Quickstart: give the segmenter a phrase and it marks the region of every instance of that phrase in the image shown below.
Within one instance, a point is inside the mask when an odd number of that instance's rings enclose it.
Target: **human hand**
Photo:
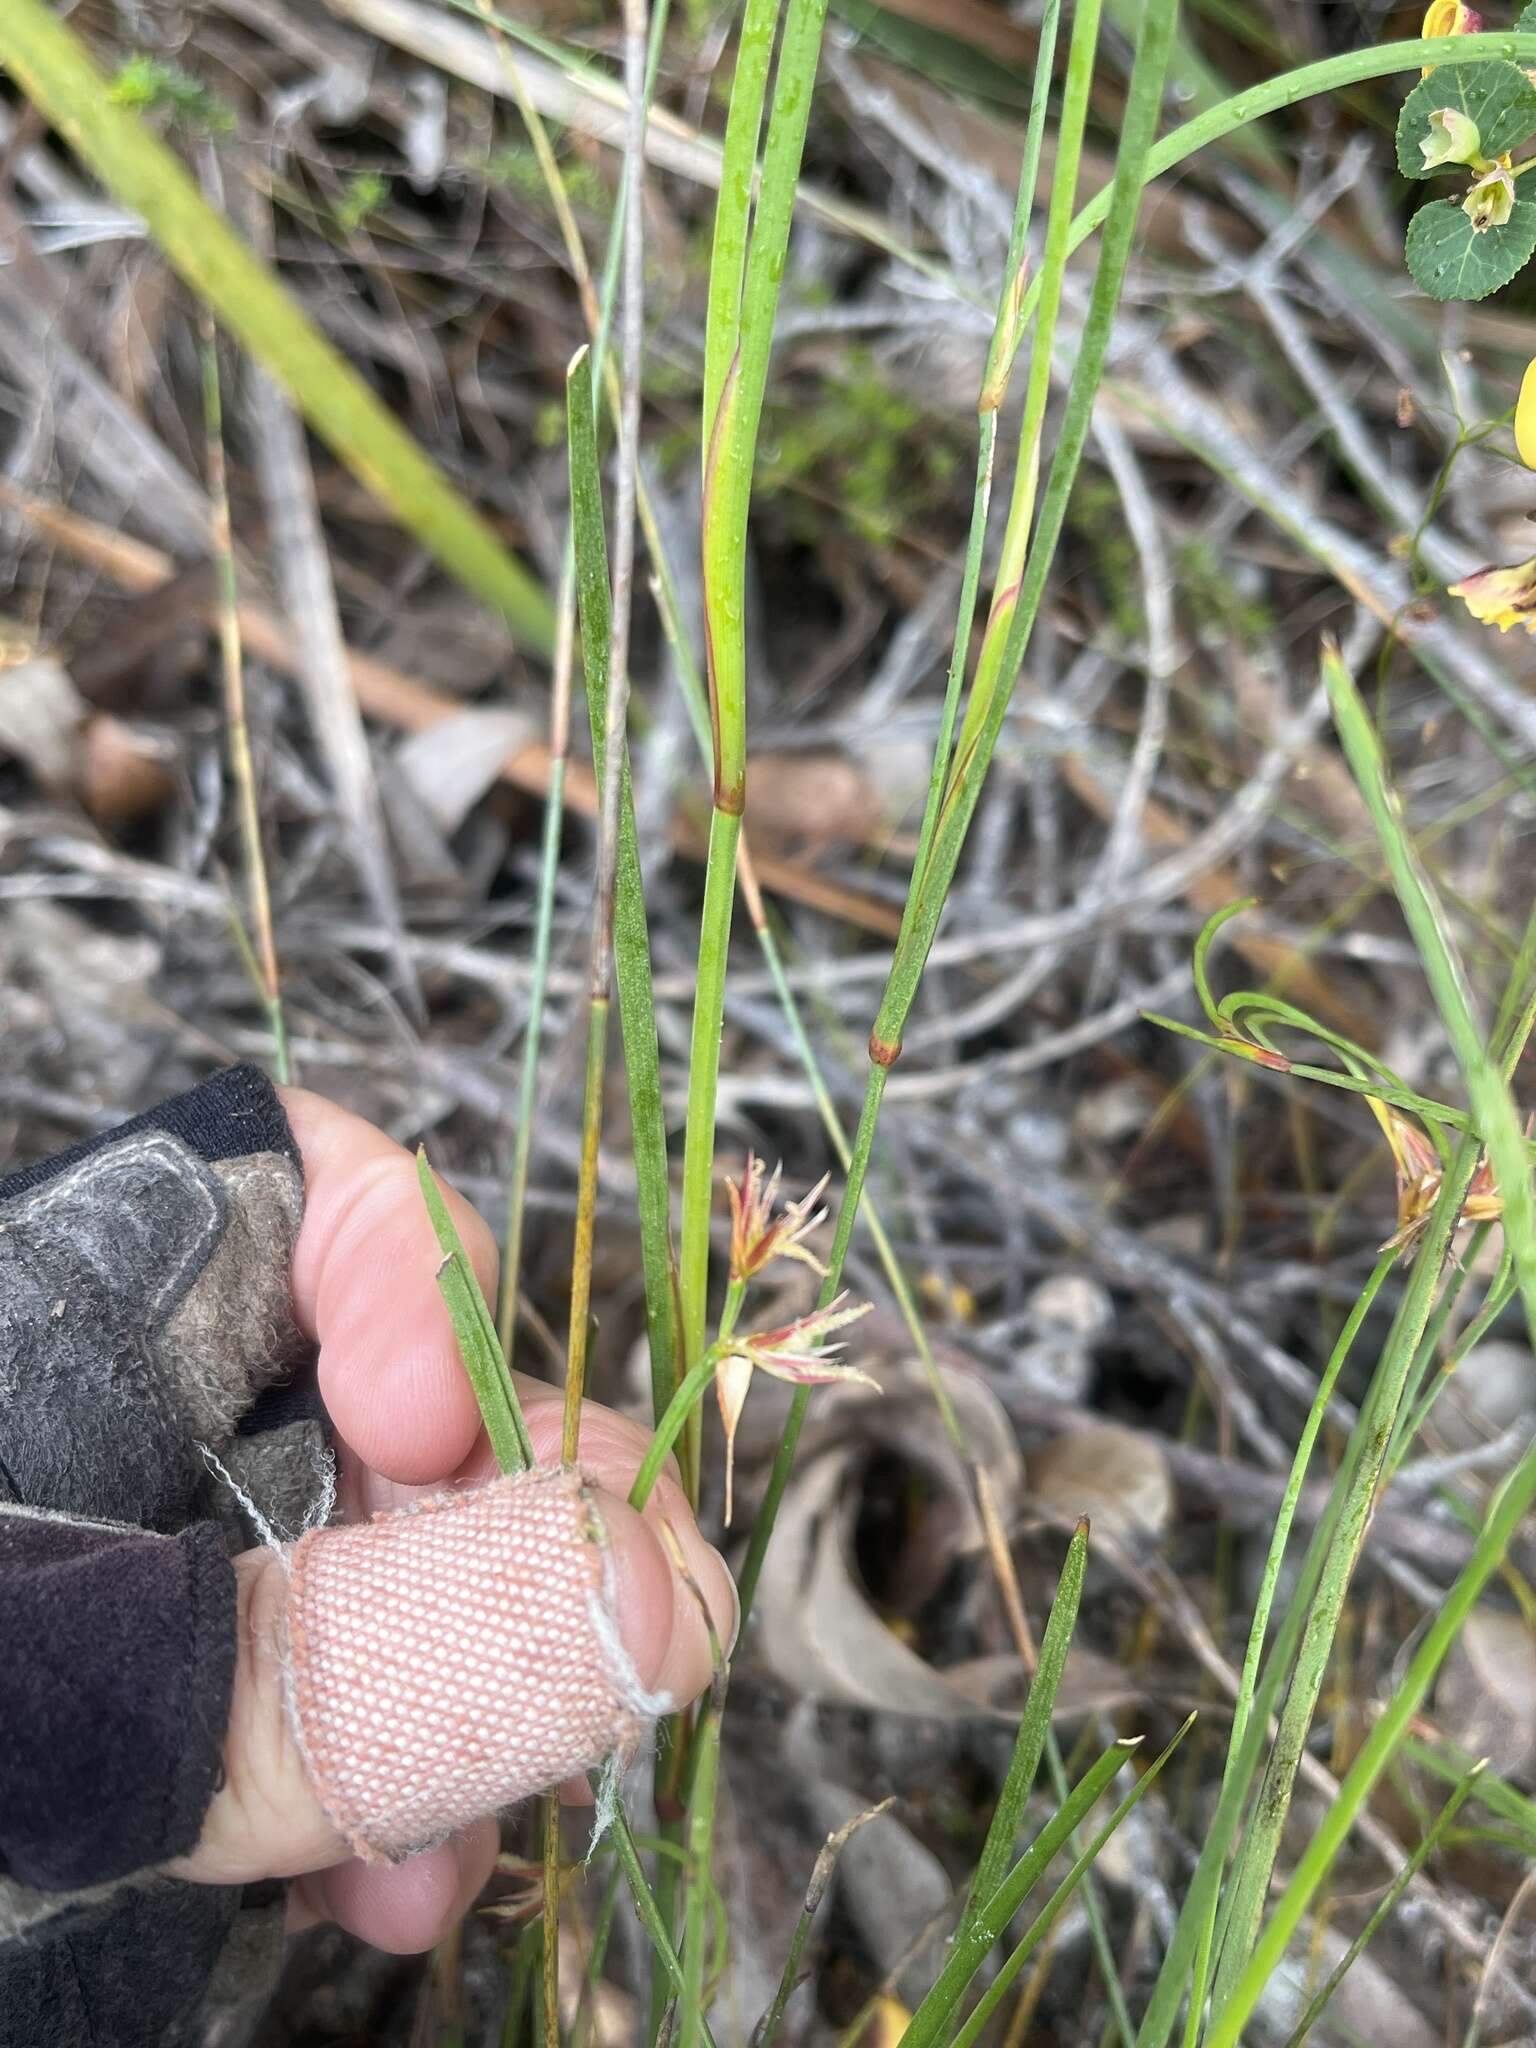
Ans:
[[[305,1091],[288,1089],[282,1099],[305,1164],[306,1208],[293,1259],[294,1303],[300,1327],[319,1345],[320,1389],[336,1433],[342,1515],[352,1523],[454,1487],[490,1481],[496,1470],[434,1277],[440,1257],[410,1155],[366,1122]],[[429,1946],[466,1910],[489,1876],[497,1848],[496,1824],[487,1818],[399,1864],[359,1861],[317,1796],[285,1705],[282,1665],[288,1575],[271,1551],[238,1558],[240,1622],[224,1784],[212,1800],[198,1844],[174,1869],[179,1876],[224,1883],[292,1875],[292,1925],[332,1919],[374,1945],[404,1953]],[[647,1430],[590,1402],[583,1412],[579,1462],[606,1539],[609,1601],[638,1686],[682,1704],[703,1689],[712,1670],[707,1630],[694,1594],[657,1533],[669,1523],[722,1641],[729,1644],[735,1628],[735,1595],[724,1563],[699,1534],[674,1466],[664,1472],[642,1518],[624,1500],[650,1438]],[[519,1378],[520,1397],[540,1465],[559,1459],[563,1401],[554,1389]],[[486,1224],[460,1196],[444,1193],[487,1298],[495,1298],[498,1253]],[[542,1563],[512,1537],[504,1592],[509,1617],[533,1596]],[[311,1545],[365,1540],[354,1536],[309,1538]],[[453,1654],[446,1644],[423,1651],[428,1661]]]

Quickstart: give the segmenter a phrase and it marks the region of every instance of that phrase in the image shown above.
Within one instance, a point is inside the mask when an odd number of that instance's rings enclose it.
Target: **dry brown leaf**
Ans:
[[[914,1364],[875,1368],[884,1394],[851,1385],[818,1396],[783,1503],[757,1595],[758,1651],[778,1680],[798,1695],[879,1712],[950,1719],[1001,1713],[928,1662],[890,1629],[869,1600],[854,1559],[854,1538],[861,1505],[861,1479],[875,1450],[910,1461],[951,1514],[932,1518],[957,1555],[980,1552],[983,1538],[968,1479],[934,1413],[933,1399]],[[1022,1464],[1011,1425],[991,1390],[972,1375],[940,1368],[967,1441],[992,1484],[1004,1522],[1012,1518],[1020,1496]]]
[[[1527,1347],[1509,1340],[1491,1339],[1475,1347],[1458,1365],[1433,1413],[1434,1429],[1453,1450],[1468,1449],[1495,1437],[1536,1411],[1536,1359]]]
[[[809,752],[754,755],[750,771],[750,814],[757,839],[787,840],[812,848],[841,844],[866,844],[879,833],[885,809],[879,791],[862,767],[834,752]]]
[[[1029,1498],[1035,1504],[1067,1519],[1087,1515],[1098,1530],[1125,1543],[1160,1536],[1170,1522],[1174,1494],[1166,1460],[1156,1443],[1143,1434],[1116,1424],[1092,1423],[1060,1435],[1029,1456]]]
[[[481,798],[500,778],[502,761],[536,739],[537,723],[531,714],[518,708],[481,708],[475,706],[412,734],[394,752],[394,766],[433,825],[446,837],[451,837]]]
[[[174,787],[174,746],[141,733],[108,713],[95,713],[81,727],[75,769],[75,789],[85,810],[97,823],[110,830],[123,828],[156,814],[168,800]]]
[[[0,753],[21,762],[44,790],[54,794],[68,788],[73,779],[79,729],[84,713],[83,703],[63,665],[51,656],[41,654],[0,670]]]
[[[1536,1770],[1536,1638],[1524,1617],[1515,1612],[1479,1605],[1468,1618],[1441,1671],[1434,1694],[1435,1717],[1445,1734],[1462,1750],[1475,1757],[1488,1757],[1499,1775],[1530,1782]]]

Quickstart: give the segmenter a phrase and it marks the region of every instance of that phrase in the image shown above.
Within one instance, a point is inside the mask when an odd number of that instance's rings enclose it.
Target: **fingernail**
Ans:
[[[740,1636],[741,1624],[741,1604],[739,1592],[733,1575],[723,1555],[717,1550],[712,1550],[731,1596],[732,1610],[732,1620],[728,1639],[723,1647],[728,1660],[733,1653]]]

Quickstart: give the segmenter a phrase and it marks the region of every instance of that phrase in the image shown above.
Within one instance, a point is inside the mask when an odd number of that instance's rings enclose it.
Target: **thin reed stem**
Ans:
[[[644,1508],[668,1456],[685,1431],[711,1383],[717,1360],[716,1350],[712,1346],[690,1368],[656,1426],[631,1487],[628,1503],[637,1510]]]
[[[1056,153],[1014,481],[993,600],[947,787],[959,778],[1003,675],[1012,622],[1018,606],[1036,496],[1042,431],[1048,398],[1070,232],[1099,33],[1102,0],[1080,0],[1074,11],[1065,87],[1056,140]],[[914,919],[920,890],[913,891]],[[1016,311],[1011,324],[1021,326]]]
[[[949,772],[954,731],[963,689],[978,595],[993,484],[998,417],[1024,330],[1020,315],[1027,274],[1027,232],[1034,205],[1060,17],[1060,0],[1049,0],[1041,19],[1028,125],[1002,286],[978,400],[978,451],[972,509],[949,668],[926,798],[913,863],[914,876],[926,866]],[[907,929],[915,899],[910,889],[903,910],[902,937]]]
[[[1536,1453],[1530,1451],[1497,1492],[1471,1558],[1435,1612],[1399,1686],[1373,1724],[1340,1787],[1339,1795],[1320,1819],[1229,2000],[1216,2012],[1204,2048],[1236,2048],[1251,2014],[1374,1787],[1406,1735],[1444,1659],[1489,1580],[1503,1565],[1511,1542],[1536,1502]]]
[[[557,627],[549,726],[550,776],[545,802],[527,1018],[520,1071],[498,1302],[498,1337],[510,1371],[514,1363],[518,1304],[537,1085],[552,946],[556,890],[563,823],[575,633],[573,555],[568,541],[557,600]]]
[[[1360,1330],[1396,1260],[1396,1251],[1382,1252],[1361,1294],[1353,1305],[1333,1349],[1299,1439],[1277,1515],[1256,1598],[1232,1719],[1221,1788],[1225,1791],[1237,1776],[1250,1724],[1272,1608],[1296,1510],[1315,1444],[1341,1373]],[[1212,1888],[1197,1948],[1185,2036],[1186,2048],[1194,2048],[1205,2007],[1214,1951],[1218,1898]]]
[[[1167,1746],[1122,1799],[1086,1847],[1077,1856],[1052,1895],[1005,1961],[964,2025],[953,2038],[953,2048],[973,2048],[1032,1953],[1047,1936],[1079,1885],[1083,1883],[1100,1853],[1136,1805],[1146,1795],[1193,1724],[1196,1716],[1191,1713]]]
[[[746,797],[745,563],[752,474],[778,298],[826,10],[826,0],[788,0],[750,232],[754,172],[778,0],[747,0],[728,117],[713,243],[706,326],[703,404],[703,562],[707,665],[712,719],[713,803],[691,1038],[680,1244],[680,1291],[684,1361],[690,1365],[703,1349],[707,1309],[716,1099],[737,852]],[[683,1460],[685,1474],[697,1494],[697,1441]]]
[[[608,640],[602,672],[605,684],[595,896],[588,967],[588,1014],[581,1153],[574,1241],[562,1438],[562,1460],[573,1467],[578,1456],[585,1384],[617,884],[626,771],[638,438],[644,329],[642,212],[644,183],[645,0],[624,0],[624,63],[627,94],[621,309],[623,403],[621,407]],[[596,497],[591,424],[590,366],[582,349],[587,378],[576,388],[571,410],[585,414],[583,429],[570,431],[573,478],[573,546],[584,553],[589,576],[600,569],[604,548],[600,497]],[[545,2027],[547,2048],[558,2048],[558,1889],[559,1797],[555,1792],[546,1801],[546,1882]],[[580,516],[576,512],[574,472],[579,459],[589,472],[582,479],[587,496]]]
[[[541,1910],[543,1936],[541,1977],[542,1993],[542,2031],[545,2048],[560,2048],[559,2007],[559,1953],[561,1842],[561,1804],[557,1793],[547,1796],[543,1802],[542,1848],[543,1880]]]
[[[1116,1742],[1093,1764],[990,1897],[982,1902],[970,1924],[950,1945],[948,1961],[902,2037],[904,2048],[933,2048],[952,2039],[951,2022],[965,1991],[990,1949],[1048,1869],[1051,1862],[1139,1746],[1139,1737]]]
[[[595,1243],[595,1223],[607,1032],[610,1002],[606,989],[589,989],[581,1146],[570,1289],[565,1397],[562,1434],[562,1459],[569,1466],[577,1461],[590,1321],[591,1277]]]
[[[588,968],[588,1025],[581,1154],[573,1261],[563,1440],[565,1462],[576,1462],[584,1388],[610,990],[630,680],[629,650],[633,592],[636,486],[644,325],[642,216],[644,181],[645,0],[624,0],[625,77],[629,95],[622,267],[622,391],[607,657],[595,903]]]
[[[1405,1861],[1366,1922],[1312,1998],[1284,2048],[1302,2048],[1342,1980],[1393,1910],[1420,1869],[1434,1852],[1465,1800],[1475,1791],[1487,1767],[1486,1759],[1473,1765],[1462,1777],[1433,1823]]]
[[[237,569],[232,538],[217,333],[211,313],[199,309],[199,347],[204,420],[206,477],[210,504],[211,545],[218,591],[218,633],[227,751],[235,792],[248,908],[251,960],[272,1043],[272,1066],[275,1079],[284,1086],[292,1081],[292,1071],[272,916],[271,897],[262,836],[258,793],[247,715]]]
[[[682,1958],[684,1977],[680,2001],[679,2048],[699,2048],[704,2028],[704,1992],[709,1908],[714,1892],[712,1874],[712,1843],[719,1782],[721,1730],[725,1699],[725,1667],[719,1641],[708,1627],[716,1674],[692,1737],[690,1762],[692,1766],[686,1830],[687,1886]]]
[[[1428,1317],[1439,1276],[1477,1158],[1477,1144],[1463,1139],[1437,1202],[1374,1376],[1370,1395],[1343,1465],[1336,1493],[1339,1507],[1297,1649],[1296,1659],[1250,1825],[1245,1832],[1225,1911],[1226,1925],[1213,1985],[1213,2010],[1222,2012],[1251,1950],[1279,1847],[1295,1781],[1384,1459],[1404,1382]]]
[[[614,884],[613,942],[634,1157],[654,1413],[661,1413],[679,1378],[676,1285],[670,1230],[670,1191],[648,931],[626,744],[621,748],[617,862]],[[527,93],[517,64],[504,39],[508,23],[482,0],[480,10],[491,30],[554,205],[592,344],[581,392],[587,415],[593,414],[592,384],[601,377],[618,434],[623,442],[624,385],[606,344],[624,246],[631,185],[628,155],[621,176],[618,213],[599,294],[544,124]],[[583,620],[584,665],[595,771],[600,785],[607,783],[607,672],[593,666],[593,647],[611,638],[605,539],[602,535],[594,419],[580,427],[584,468],[572,487],[572,554],[578,518],[585,517],[593,577],[599,575],[593,548],[602,539],[601,598],[590,588],[583,597],[593,616]],[[648,108],[656,76],[667,9],[665,0],[653,10],[641,93],[643,108]],[[633,478],[637,508],[650,545],[654,529],[643,478],[635,464]],[[584,508],[578,504],[578,487],[586,494]]]
[[[996,670],[984,718],[973,733],[968,756],[962,739],[923,867],[911,879],[910,906],[870,1042],[870,1069],[822,1299],[836,1294],[862,1193],[889,1070],[899,1056],[903,1024],[913,1001],[1026,649],[1083,451],[1126,266],[1160,106],[1177,0],[1148,0],[1138,37],[1100,259],[1034,540]],[[743,1614],[749,1612],[804,1420],[809,1392],[800,1387],[792,1403],[740,1579]]]

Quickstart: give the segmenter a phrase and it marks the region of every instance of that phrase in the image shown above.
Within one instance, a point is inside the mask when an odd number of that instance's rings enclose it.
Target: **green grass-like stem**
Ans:
[[[775,319],[826,11],[826,0],[787,0],[751,231],[743,262],[738,248],[740,179],[751,178],[754,141],[751,117],[728,122],[715,251],[712,256],[703,417],[703,560],[707,666],[714,726],[716,807],[739,814],[745,801],[745,563],[752,476]],[[755,54],[742,86],[760,109],[762,93]],[[747,28],[767,11],[764,0],[749,8]]]
[[[998,415],[1024,331],[1021,309],[1025,290],[1027,232],[1035,198],[1060,15],[1060,0],[1049,0],[1040,22],[1030,110],[1003,280],[978,401],[978,449],[972,511],[945,693],[934,749],[930,779],[913,860],[913,875],[921,874],[928,859],[944,793],[972,635],[991,502]],[[915,896],[910,888],[903,910],[900,944],[912,916]]]
[[[1080,0],[1074,11],[1066,77],[1058,122],[1044,250],[1034,308],[1034,324],[1012,492],[991,607],[953,763],[949,765],[946,793],[968,757],[1003,675],[1013,617],[1018,604],[1035,503],[1042,430],[1049,396],[1057,325],[1065,276],[1066,260],[1097,49],[1102,0]],[[909,900],[915,908],[922,901],[920,881]]]
[[[953,2048],[972,2048],[1038,1945],[1043,1940],[1113,1835],[1155,1782],[1197,1718],[1191,1713],[1159,1756],[1137,1780],[1071,1867],[1019,1942],[1014,1947],[953,2042]]]
[[[1333,1551],[1345,1503],[1367,1445],[1381,1433],[1381,1377],[1378,1372],[1344,1450],[1327,1503],[1305,1550],[1251,1703],[1246,1732],[1235,1764],[1229,1756],[1215,1813],[1206,1830],[1197,1863],[1136,2038],[1136,2048],[1165,2048],[1204,1935],[1216,1911],[1223,1869],[1239,1830],[1254,1779],[1259,1771],[1271,1720],[1296,1662],[1298,1649],[1326,1563]],[[1432,1321],[1415,1352],[1427,1342]],[[1230,1911],[1230,1890],[1224,1903]]]
[[[708,1916],[713,1893],[711,1869],[713,1831],[719,1780],[721,1729],[724,1701],[723,1666],[717,1667],[717,1677],[701,1713],[689,1748],[692,1777],[686,1826],[687,1876],[684,1943],[682,1953],[683,1975],[678,2034],[679,2048],[699,2048],[704,2022],[704,1990]],[[718,1658],[720,1648],[711,1631],[711,1646]]]
[[[237,571],[231,524],[217,337],[211,315],[201,312],[199,344],[211,534],[218,594],[218,633],[228,759],[235,790],[251,931],[244,947],[271,1034],[273,1077],[284,1086],[293,1079],[274,934],[269,881],[262,840],[259,799],[248,726]],[[245,939],[244,928],[236,918],[235,929]]]
[[[673,1991],[681,1995],[685,1989],[684,1970],[654,1896],[646,1880],[634,1836],[626,1815],[620,1808],[614,1815],[610,1830],[620,1867],[629,1886],[637,1914]],[[701,2036],[707,2048],[716,2048],[706,2021],[701,2023]]]
[[[1372,1726],[1340,1787],[1339,1795],[1321,1818],[1230,1999],[1214,2017],[1205,2048],[1235,2048],[1245,2025],[1374,1787],[1406,1735],[1449,1649],[1491,1577],[1501,1568],[1520,1523],[1536,1503],[1536,1452],[1529,1452],[1497,1493],[1472,1556],[1435,1613],[1403,1679]]]
[[[707,459],[712,431],[732,361],[740,345],[741,301],[749,247],[753,193],[767,87],[780,11],[780,0],[746,0],[738,40],[722,153],[721,177],[715,214],[708,277],[702,398],[704,430],[702,445]]]
[[[416,1154],[420,1190],[444,1258],[436,1276],[453,1326],[457,1345],[500,1468],[504,1473],[529,1469],[536,1462],[515,1387],[499,1345],[494,1320],[423,1147]]]
[[[1295,1781],[1382,1470],[1407,1376],[1424,1330],[1477,1155],[1476,1143],[1463,1139],[1434,1208],[1372,1380],[1371,1389],[1341,1466],[1334,1497],[1339,1512],[1331,1522],[1316,1589],[1308,1607],[1278,1728],[1224,1906],[1228,1925],[1214,1979],[1213,2008],[1221,2012],[1251,1949],[1279,1849]]]
[[[1216,1977],[1213,2026],[1219,2029],[1247,1995],[1259,1950],[1253,1949],[1294,1778],[1371,1503],[1379,1483],[1432,1296],[1479,1150],[1476,1141],[1463,1138],[1448,1172],[1373,1383],[1360,1430],[1370,1431],[1348,1480],[1340,1522],[1309,1617],[1260,1798],[1233,1884],[1227,1938]],[[1346,758],[1372,818],[1396,894],[1456,1056],[1504,1196],[1504,1228],[1533,1333],[1536,1329],[1536,1241],[1532,1232],[1529,1155],[1498,1059],[1491,1053],[1443,914],[1406,831],[1400,802],[1388,781],[1379,741],[1358,691],[1334,648],[1324,651],[1323,673]],[[1389,1719],[1402,1693],[1398,1688],[1382,1720]]]
[[[585,1384],[610,995],[613,967],[616,887],[622,802],[626,779],[635,524],[644,328],[643,228],[646,37],[646,0],[623,0],[623,36],[626,107],[624,203],[620,236],[623,281],[622,374],[619,412],[613,574],[597,829],[597,855],[588,967],[588,1032],[573,1260],[562,1443],[564,1462],[573,1466],[578,1455]],[[599,514],[595,532],[590,516],[572,527],[572,545],[579,561],[585,548],[593,568],[607,559]]]
[[[1031,1793],[1051,1725],[1051,1718],[1080,1604],[1089,1548],[1089,1524],[1080,1520],[1072,1536],[1044,1633],[1010,1762],[971,1883],[969,1898],[956,1937],[964,1936],[982,1906],[995,1895],[1009,1868],[1026,1804]]]
[[[587,1005],[587,1037],[583,1091],[582,1128],[568,1324],[566,1381],[562,1439],[562,1459],[573,1466],[577,1459],[589,1331],[598,1175],[598,1162],[610,1003],[605,994],[591,996]]]
[[[690,1367],[656,1425],[631,1487],[628,1503],[637,1510],[644,1509],[667,1457],[687,1427],[689,1419],[698,1407],[711,1383],[716,1365],[716,1353],[711,1347]]]
[[[1479,1020],[1465,973],[1451,941],[1446,916],[1405,828],[1400,800],[1389,782],[1379,739],[1354,682],[1332,645],[1324,650],[1323,675],[1337,727],[1353,776],[1372,818],[1399,905],[1408,926],[1462,1076],[1502,1199],[1502,1225],[1525,1307],[1529,1339],[1536,1345],[1536,1204],[1532,1190],[1530,1153],[1500,1060]]]
[[[1172,131],[1151,149],[1143,172],[1146,182],[1156,179],[1197,153],[1259,120],[1311,98],[1363,82],[1429,66],[1458,65],[1502,58],[1528,67],[1536,65],[1536,31],[1508,32],[1432,38],[1411,38],[1347,52],[1292,69],[1229,97]],[[1099,192],[1075,217],[1067,245],[1072,254],[1106,221],[1113,202],[1112,185]],[[1021,324],[1032,318],[1041,286],[1038,278],[1026,291],[1020,313]]]
[[[1396,1253],[1383,1251],[1342,1327],[1324,1371],[1295,1452],[1276,1519],[1257,1594],[1234,1707],[1222,1783],[1224,1793],[1238,1776],[1258,1686],[1261,1661],[1276,1591],[1297,1506],[1318,1437],[1337,1381],[1360,1329],[1395,1263]],[[1186,2035],[1186,2048],[1192,2048],[1204,2008],[1212,1964],[1218,1900],[1212,1887],[1197,1950]]]
[[[563,720],[557,712],[551,719],[551,765],[542,826],[527,1018],[519,1075],[515,1131],[510,1169],[497,1318],[498,1336],[510,1369],[515,1361],[518,1304],[538,1074],[551,959],[556,888],[564,815],[564,793],[567,762]],[[556,646],[557,670],[571,658]],[[570,630],[562,616],[561,639]]]
[[[1536,1860],[1536,1801],[1515,1789],[1490,1769],[1484,1769],[1476,1785],[1476,1802],[1526,1838],[1525,1855]],[[1456,1786],[1477,1761],[1444,1739],[1435,1744],[1409,1734],[1400,1746],[1399,1760],[1425,1770],[1441,1782]]]
[[[677,1383],[678,1336],[665,1125],[647,918],[627,750],[623,742],[613,907],[614,972],[621,1026],[636,1169],[643,1283],[656,1413],[663,1410]],[[600,785],[606,773],[609,654],[611,610],[598,459],[590,351],[583,349],[573,359],[567,379],[567,425],[577,592],[594,769]]]
[[[691,1364],[703,1346],[707,1309],[710,1223],[714,1192],[714,1147],[715,1113],[727,963],[735,893],[735,869],[741,822],[739,814],[716,807],[711,814],[696,980],[687,1096],[679,1267],[684,1355]]]
[[[1397,1904],[1409,1884],[1439,1844],[1454,1817],[1486,1771],[1486,1760],[1475,1764],[1461,1778],[1428,1831],[1417,1844],[1365,1923],[1315,1994],[1284,2048],[1301,2048],[1344,1977]]]
[[[747,11],[728,121],[711,267],[704,384],[702,546],[707,667],[713,748],[713,801],[691,1038],[680,1238],[680,1295],[684,1360],[691,1365],[703,1347],[707,1307],[716,1099],[737,850],[746,795],[745,566],[752,475],[777,305],[828,0],[788,0],[750,234],[747,223],[775,6],[753,0]],[[697,1441],[682,1461],[691,1486],[697,1492]]]
[[[1020,595],[1001,660],[989,710],[964,771],[951,776],[926,863],[912,878],[913,907],[897,949],[871,1039],[870,1070],[821,1300],[828,1301],[837,1292],[861,1197],[889,1070],[898,1055],[904,1021],[913,1001],[1027,644],[1083,451],[1131,244],[1151,141],[1159,110],[1177,0],[1148,0],[1128,90],[1108,222],[1064,415]],[[740,1584],[743,1615],[749,1612],[804,1420],[808,1392],[797,1388],[748,1549]]]
[[[527,1025],[520,1072],[504,1241],[498,1332],[510,1368],[514,1360],[517,1306],[536,1093],[547,994],[564,804],[575,637],[574,537],[568,524],[556,605],[556,630],[549,729],[551,766],[541,842]],[[480,0],[479,9],[499,47],[510,85],[555,212],[589,328],[595,377],[608,368],[607,341],[617,284],[627,206],[628,165],[624,167],[600,298],[593,288],[590,270],[563,175],[542,117],[527,94],[522,77],[488,0]],[[649,106],[667,8],[664,2],[653,11],[652,42],[644,95]],[[611,375],[616,412],[619,401],[617,373]]]
[[[918,2008],[902,2038],[902,2048],[937,2048],[951,2039],[950,2026],[955,2011],[989,1950],[1044,1874],[1053,1859],[1139,1746],[1139,1737],[1114,1743],[1090,1768],[991,1897],[983,1902],[964,1930],[951,1942],[949,1958],[937,1981]]]

